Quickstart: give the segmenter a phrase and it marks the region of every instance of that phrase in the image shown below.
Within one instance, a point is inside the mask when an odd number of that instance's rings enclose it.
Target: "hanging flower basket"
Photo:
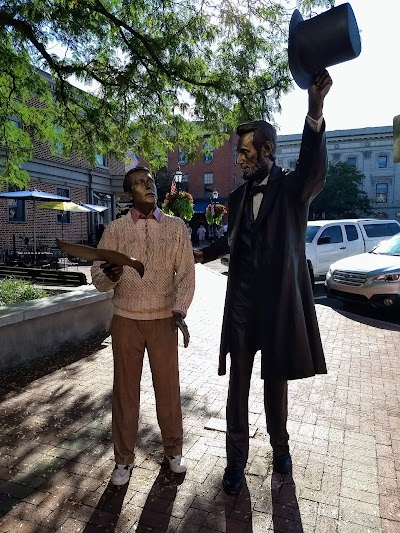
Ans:
[[[227,210],[225,206],[221,204],[209,204],[206,209],[205,215],[208,224],[215,224],[219,225],[222,221],[223,216],[227,213]]]
[[[194,214],[193,202],[193,198],[191,194],[185,191],[179,191],[175,190],[174,192],[170,192],[166,194],[162,207],[163,212],[167,214],[179,217],[186,221],[190,221]]]

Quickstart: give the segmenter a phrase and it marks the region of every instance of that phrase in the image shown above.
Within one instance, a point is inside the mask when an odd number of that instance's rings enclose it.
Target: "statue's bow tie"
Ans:
[[[257,194],[260,193],[264,194],[266,189],[267,185],[257,185],[252,187],[250,192],[251,196],[252,197]]]

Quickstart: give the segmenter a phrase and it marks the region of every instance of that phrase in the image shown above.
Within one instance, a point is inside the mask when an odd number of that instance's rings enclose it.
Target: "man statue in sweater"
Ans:
[[[134,448],[137,436],[140,398],[140,383],[145,347],[148,353],[155,393],[157,417],[161,431],[166,462],[174,473],[186,472],[186,465],[182,453],[183,434],[179,378],[177,329],[182,330],[185,348],[189,342],[189,333],[184,318],[194,295],[195,277],[192,245],[185,225],[181,219],[163,214],[156,205],[157,193],[155,181],[146,167],[135,167],[126,174],[123,186],[125,192],[132,198],[133,208],[127,214],[106,226],[98,247],[112,249],[140,260],[144,265],[143,279],[135,269],[106,263],[94,262],[92,269],[92,281],[99,291],[114,290],[113,302],[114,308],[111,330],[114,361],[114,379],[112,409],[112,430],[116,465],[110,479],[114,485],[123,485],[128,482],[134,465]]]
[[[230,264],[220,350],[219,374],[226,374],[226,356],[229,351],[231,361],[229,387],[226,412],[227,422],[227,465],[223,479],[223,487],[227,493],[236,494],[241,490],[249,449],[248,400],[254,358],[256,351],[261,350],[261,376],[264,381],[264,403],[275,471],[283,475],[292,471],[292,463],[288,442],[287,421],[288,413],[287,380],[303,378],[327,372],[319,333],[305,253],[305,237],[309,203],[324,186],[327,167],[327,156],[322,111],[324,99],[333,82],[325,69],[316,78],[308,93],[309,105],[298,162],[294,171],[285,171],[275,164],[276,132],[272,125],[261,120],[243,124],[238,127],[237,163],[241,166],[245,183],[230,193],[228,207],[228,233],[206,248],[194,251],[195,262],[206,263],[230,252]]]

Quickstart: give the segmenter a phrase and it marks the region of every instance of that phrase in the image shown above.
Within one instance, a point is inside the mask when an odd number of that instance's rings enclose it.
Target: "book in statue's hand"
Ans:
[[[94,248],[86,245],[66,243],[67,242],[56,239],[58,248],[62,251],[74,257],[94,261],[103,261],[112,264],[129,266],[137,270],[137,271],[142,278],[144,274],[144,267],[143,263],[120,252],[114,250],[108,249]]]

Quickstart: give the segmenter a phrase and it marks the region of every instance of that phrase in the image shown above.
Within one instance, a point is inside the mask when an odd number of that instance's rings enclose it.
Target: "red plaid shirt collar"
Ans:
[[[158,221],[159,222],[161,218],[161,212],[159,208],[157,207],[148,215],[147,216],[143,214],[133,207],[131,210],[131,215],[134,222],[135,223],[140,219],[154,219]]]

